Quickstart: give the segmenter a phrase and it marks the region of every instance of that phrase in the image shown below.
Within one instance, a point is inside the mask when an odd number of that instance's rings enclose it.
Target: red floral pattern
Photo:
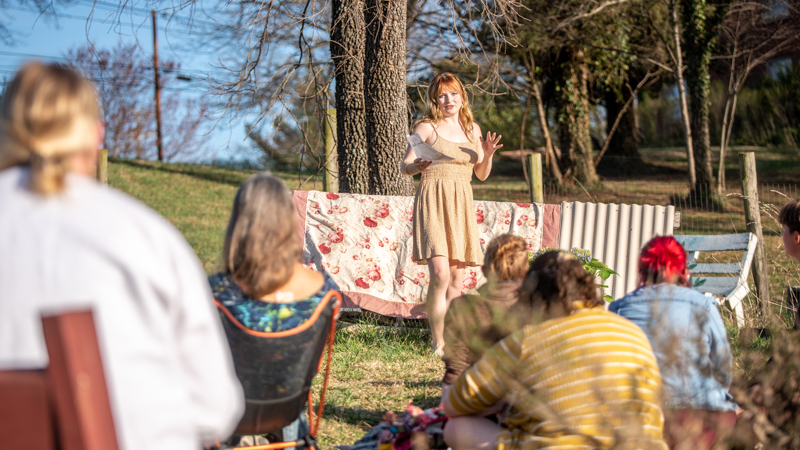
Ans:
[[[430,279],[427,268],[410,260],[412,243],[411,238],[411,227],[413,216],[413,197],[399,197],[340,194],[310,191],[306,206],[304,265],[326,270],[344,292],[366,293],[386,301],[423,304]],[[485,249],[492,237],[504,233],[513,233],[525,238],[529,250],[536,251],[541,247],[542,233],[539,217],[544,205],[477,201],[476,214],[481,248]],[[486,281],[478,268],[466,268],[463,285],[464,292],[472,292]]]

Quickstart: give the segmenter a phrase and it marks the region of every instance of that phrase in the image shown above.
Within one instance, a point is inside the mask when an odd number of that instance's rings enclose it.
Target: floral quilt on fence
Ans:
[[[303,262],[308,267],[327,271],[338,284],[346,298],[345,307],[359,307],[386,315],[401,317],[424,317],[423,305],[430,279],[427,266],[417,264],[411,260],[413,197],[340,194],[312,191],[295,191],[295,203],[298,208],[304,242]],[[506,233],[517,234],[527,241],[529,250],[535,252],[542,246],[544,205],[538,204],[476,201],[476,217],[482,251],[494,236]],[[464,292],[472,292],[485,281],[480,267],[466,267],[464,281]]]

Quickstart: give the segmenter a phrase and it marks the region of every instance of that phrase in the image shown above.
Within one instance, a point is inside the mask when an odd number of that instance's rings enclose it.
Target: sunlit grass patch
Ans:
[[[409,402],[426,409],[438,405],[441,399],[440,383],[444,372],[444,366],[440,358],[431,355],[429,337],[426,330],[378,326],[365,321],[355,324],[342,323],[336,334],[335,350],[323,419],[320,428],[320,441],[323,446],[351,444],[361,437],[370,427],[381,421],[386,411],[403,411]],[[321,377],[315,379],[315,394],[319,393]]]

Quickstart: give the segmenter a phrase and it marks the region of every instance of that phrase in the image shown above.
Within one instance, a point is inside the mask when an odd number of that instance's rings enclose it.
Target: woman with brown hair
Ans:
[[[7,86],[0,104],[0,279],[0,369],[41,369],[49,364],[41,326],[41,312],[92,308],[118,443],[121,449],[196,449],[229,436],[243,412],[242,389],[235,374],[228,345],[212,302],[204,271],[192,248],[167,220],[134,199],[93,180],[103,129],[94,87],[73,70],[59,65],[34,62],[24,65]]]
[[[328,273],[314,271],[306,268],[301,264],[302,242],[297,232],[295,211],[291,193],[281,180],[269,173],[259,173],[248,178],[241,186],[236,195],[226,233],[223,251],[223,272],[213,275],[209,279],[214,297],[222,303],[240,323],[250,329],[263,332],[283,331],[300,326],[311,317],[312,313],[328,291],[339,289]]]
[[[666,449],[662,436],[662,416],[659,404],[660,378],[656,361],[646,337],[639,327],[627,320],[605,311],[593,279],[583,268],[582,264],[570,253],[550,251],[534,260],[524,281],[518,304],[527,304],[536,322],[510,335],[493,346],[478,362],[459,377],[444,398],[444,409],[451,418],[445,429],[445,441],[453,450],[499,448],[508,450],[558,447],[569,448],[635,448]],[[480,416],[483,411],[504,400],[512,406],[498,425]]]
[[[401,172],[411,176],[422,172],[421,180],[415,195],[413,218],[413,241],[412,260],[429,268],[431,282],[427,292],[426,307],[432,333],[432,346],[435,354],[442,355],[444,318],[451,300],[462,293],[465,266],[479,266],[481,261],[474,202],[470,184],[473,171],[480,180],[485,180],[491,172],[493,153],[503,146],[498,144],[501,137],[488,131],[484,141],[480,126],[474,122],[465,90],[458,78],[448,72],[435,75],[428,87],[423,117],[413,130],[427,145],[453,159],[434,165],[429,161],[418,157],[410,145],[401,166]]]
[[[337,285],[327,273],[308,269],[301,264],[302,242],[297,232],[296,215],[291,192],[280,179],[268,173],[258,173],[248,178],[237,191],[226,232],[222,255],[224,271],[208,277],[214,297],[243,327],[259,332],[273,333],[286,331],[299,327],[311,319],[319,304],[331,290],[338,290]],[[282,438],[287,441],[299,440],[310,432],[306,414],[302,413],[297,419],[282,430]],[[235,436],[230,445],[261,444],[266,443],[261,436]],[[243,381],[247,391],[247,382]]]
[[[442,381],[445,387],[451,385],[461,373],[478,361],[485,351],[497,342],[527,323],[526,318],[516,314],[508,314],[509,309],[517,303],[517,295],[529,266],[529,256],[524,239],[513,234],[503,234],[492,239],[487,246],[482,269],[487,281],[478,291],[476,295],[464,295],[453,300],[445,318],[444,338],[445,342],[443,359],[445,363],[445,374]]]

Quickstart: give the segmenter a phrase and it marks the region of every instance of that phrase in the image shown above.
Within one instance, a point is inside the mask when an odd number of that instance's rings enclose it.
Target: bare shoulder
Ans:
[[[326,279],[322,273],[305,267],[301,263],[296,263],[293,274],[288,283],[279,290],[293,292],[295,299],[302,299],[310,297],[322,288]]]
[[[431,122],[424,121],[417,124],[414,128],[413,132],[419,135],[424,141],[428,141],[432,137],[434,136],[435,132],[435,125]]]
[[[480,142],[480,138],[482,137],[482,131],[480,126],[477,122],[473,122],[473,131],[474,137],[477,142]]]
[[[320,272],[306,267],[298,263],[295,266],[295,273],[297,276],[297,280],[303,284],[312,287],[315,291],[322,287],[325,280],[324,275]]]

